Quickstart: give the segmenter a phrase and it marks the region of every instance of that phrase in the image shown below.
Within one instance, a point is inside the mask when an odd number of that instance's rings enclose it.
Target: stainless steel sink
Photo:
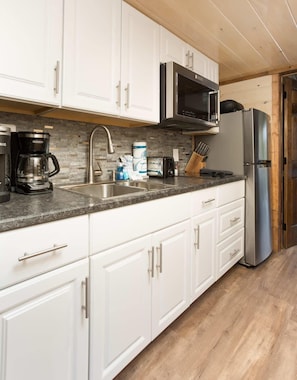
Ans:
[[[174,185],[169,185],[161,183],[154,182],[148,181],[128,181],[126,185],[140,188],[145,189],[148,191],[160,190],[172,187]]]
[[[66,190],[102,199],[125,196],[133,194],[141,193],[147,191],[147,189],[134,186],[124,186],[119,184],[113,183],[96,183],[94,184],[88,184],[70,185],[60,187]]]

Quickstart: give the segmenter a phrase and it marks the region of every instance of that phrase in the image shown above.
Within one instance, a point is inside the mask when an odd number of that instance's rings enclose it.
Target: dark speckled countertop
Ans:
[[[230,176],[223,178],[181,176],[177,177],[164,179],[152,179],[148,180],[167,184],[172,186],[165,189],[145,192],[127,196],[103,200],[96,198],[78,194],[56,187],[52,193],[39,195],[25,195],[12,193],[10,201],[4,203],[0,203],[0,232],[34,225],[91,213],[134,204],[193,191],[224,184],[244,179],[244,176]]]

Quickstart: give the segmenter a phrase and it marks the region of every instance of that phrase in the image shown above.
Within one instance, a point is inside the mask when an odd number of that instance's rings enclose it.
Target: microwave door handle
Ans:
[[[214,96],[216,101],[216,108],[214,113],[215,115],[215,119],[211,119],[210,121],[212,121],[219,122],[220,118],[220,114],[219,110],[220,104],[219,90],[217,91],[213,91],[209,92],[209,98],[208,107],[209,105],[208,114],[210,115],[212,114],[211,105],[211,97]]]

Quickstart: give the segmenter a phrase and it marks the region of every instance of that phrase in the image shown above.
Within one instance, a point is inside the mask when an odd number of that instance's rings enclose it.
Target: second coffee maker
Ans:
[[[44,193],[52,191],[53,187],[52,183],[48,179],[60,171],[59,164],[57,158],[49,152],[49,143],[50,137],[49,133],[25,132],[17,132],[15,138],[15,144],[14,148],[17,152],[14,152],[15,164],[15,171],[14,175],[15,179],[15,191],[19,193],[28,194],[35,194]],[[52,162],[53,166],[53,171],[49,170],[49,158]]]

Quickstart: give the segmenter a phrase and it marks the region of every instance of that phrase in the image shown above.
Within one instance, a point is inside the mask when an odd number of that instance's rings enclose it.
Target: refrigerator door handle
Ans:
[[[255,165],[265,167],[271,167],[271,160],[258,160],[256,163],[252,162],[244,162],[243,166],[250,166],[254,165],[255,167]]]
[[[259,160],[257,163],[257,165],[260,165],[266,167],[271,167],[271,160]]]

